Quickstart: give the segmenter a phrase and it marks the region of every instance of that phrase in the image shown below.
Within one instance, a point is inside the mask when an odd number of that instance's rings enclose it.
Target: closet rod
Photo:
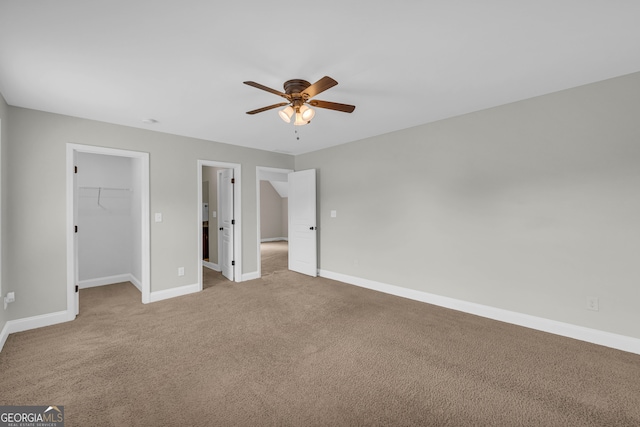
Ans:
[[[104,187],[79,187],[79,189],[88,189],[103,190],[107,190],[126,191],[133,191],[129,188],[124,188]]]

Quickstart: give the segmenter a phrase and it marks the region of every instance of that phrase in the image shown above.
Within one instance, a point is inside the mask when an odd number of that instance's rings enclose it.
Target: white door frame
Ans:
[[[261,278],[261,252],[260,248],[261,242],[261,213],[260,208],[261,200],[260,181],[268,179],[268,175],[272,173],[281,174],[288,174],[295,171],[292,169],[287,169],[258,166],[256,168],[256,193],[257,197],[256,201],[257,223],[257,278]]]
[[[66,187],[67,207],[66,211],[67,231],[67,311],[69,320],[75,319],[78,308],[76,304],[76,287],[78,283],[77,270],[78,263],[76,245],[74,216],[76,189],[74,185],[74,161],[76,153],[87,153],[126,157],[140,160],[141,164],[140,182],[141,200],[141,258],[142,268],[140,280],[141,284],[142,303],[150,303],[150,221],[149,214],[150,210],[149,181],[149,153],[70,143],[66,143],[66,162],[67,174]]]
[[[234,282],[242,282],[242,243],[241,198],[241,164],[198,159],[197,163],[197,189],[198,193],[197,198],[197,210],[198,254],[198,258],[200,267],[198,270],[198,279],[199,291],[203,290],[203,278],[202,267],[203,263],[202,238],[202,224],[203,220],[202,215],[202,169],[204,166],[229,169],[233,169],[235,182],[234,187],[234,217],[235,221],[234,234],[234,259],[235,263],[234,270]]]

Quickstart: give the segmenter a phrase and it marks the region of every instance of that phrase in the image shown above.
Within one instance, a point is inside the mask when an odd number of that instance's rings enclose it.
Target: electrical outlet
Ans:
[[[599,299],[596,297],[588,297],[587,300],[587,309],[590,310],[595,311],[599,311]]]
[[[178,276],[184,276],[185,274],[185,272],[184,267],[179,267],[178,270]]]
[[[4,296],[4,309],[6,310],[9,303],[15,302],[15,292],[9,292],[5,298]]]

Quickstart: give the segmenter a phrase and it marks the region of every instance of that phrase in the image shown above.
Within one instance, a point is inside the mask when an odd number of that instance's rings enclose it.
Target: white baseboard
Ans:
[[[0,350],[1,352],[9,334],[52,325],[68,321],[75,320],[75,315],[67,311],[58,312],[9,321],[5,325],[0,333]],[[87,288],[129,281],[141,291],[141,284],[139,280],[129,273],[125,275],[113,276],[106,278],[96,279],[89,281],[85,281],[84,287],[79,284],[79,288]],[[167,290],[154,292],[150,294],[150,302],[158,301],[200,291],[199,286],[195,284]]]
[[[1,332],[0,333],[0,352],[2,351],[4,344],[5,344],[9,334],[8,328],[10,328],[6,322]]]
[[[134,276],[132,275],[134,274],[130,274],[129,276],[129,280],[141,293],[142,291],[142,284],[139,279]]]
[[[247,281],[257,279],[261,276],[259,274],[256,270],[255,272],[247,273],[242,274],[242,278],[241,281]]]
[[[58,312],[35,316],[22,319],[8,321],[5,325],[0,333],[0,351],[1,351],[9,335],[9,334],[52,325],[69,321],[75,319],[75,315],[70,314],[67,310]]]
[[[640,354],[640,339],[593,329],[501,309],[419,291],[325,270],[318,270],[319,276],[386,293],[492,319],[554,334],[584,341],[633,353]],[[52,325],[72,320],[76,317],[67,311],[62,311],[7,322],[0,333],[0,352],[8,338],[9,334]],[[198,284],[194,284],[150,293],[150,303],[188,294],[198,292],[199,288]],[[242,281],[258,278],[258,272],[253,272],[242,275]]]
[[[221,269],[218,264],[213,263],[206,261],[203,260],[201,265],[212,270],[219,272],[221,271]]]
[[[127,282],[131,282],[141,291],[142,287],[140,281],[131,274],[119,274],[121,275],[116,275],[92,279],[80,281],[78,283],[79,288],[82,289],[107,285],[118,283]]]
[[[286,237],[277,237],[275,238],[265,238],[261,239],[261,243],[267,242],[284,241],[288,241],[288,238]]]
[[[150,302],[155,302],[176,297],[198,292],[201,290],[199,284],[192,284],[160,291],[150,292]]]
[[[326,278],[394,295],[443,307],[500,321],[554,334],[592,343],[633,353],[640,354],[640,339],[561,322],[497,308],[451,298],[356,277],[324,270],[318,270],[319,275]]]

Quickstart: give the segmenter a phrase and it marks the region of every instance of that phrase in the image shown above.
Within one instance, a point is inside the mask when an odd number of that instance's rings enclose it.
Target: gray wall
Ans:
[[[281,208],[282,212],[281,219],[281,225],[283,233],[283,237],[284,237],[288,239],[288,197],[282,197],[281,200]]]
[[[287,210],[282,208],[287,200],[280,195],[269,181],[260,180],[260,223],[261,239],[287,238],[288,227],[287,220]]]
[[[6,293],[11,290],[7,284],[5,270],[6,263],[5,258],[8,247],[5,247],[5,239],[7,228],[5,211],[7,204],[7,193],[5,189],[8,182],[7,175],[6,158],[6,153],[8,145],[8,114],[9,108],[3,97],[0,93],[0,243],[0,303],[4,302],[1,297],[6,296]],[[0,310],[0,332],[4,327],[8,318],[5,310]]]
[[[640,338],[640,271],[638,267],[640,251],[640,73],[630,75],[384,135],[295,157],[296,170],[318,169],[319,265],[320,269],[624,335]],[[590,295],[600,298],[600,312],[586,310],[586,300]],[[330,218],[330,210],[337,210],[337,218]]]
[[[12,180],[3,180],[3,198],[12,202],[3,204],[3,222],[9,225],[1,238],[4,252],[3,273],[6,287],[16,291],[16,300],[5,313],[9,320],[66,310],[66,142],[132,150],[150,153],[151,265],[151,292],[197,283],[200,262],[198,258],[197,213],[197,159],[237,163],[242,164],[242,208],[241,219],[243,250],[243,273],[257,272],[256,165],[292,169],[294,160],[291,156],[122,126],[9,106],[8,116],[9,128],[7,149],[3,153],[3,173]],[[163,223],[152,222],[154,212],[163,212]],[[185,266],[185,276],[177,277],[178,266]],[[42,211],[46,212],[46,220],[42,220]]]

